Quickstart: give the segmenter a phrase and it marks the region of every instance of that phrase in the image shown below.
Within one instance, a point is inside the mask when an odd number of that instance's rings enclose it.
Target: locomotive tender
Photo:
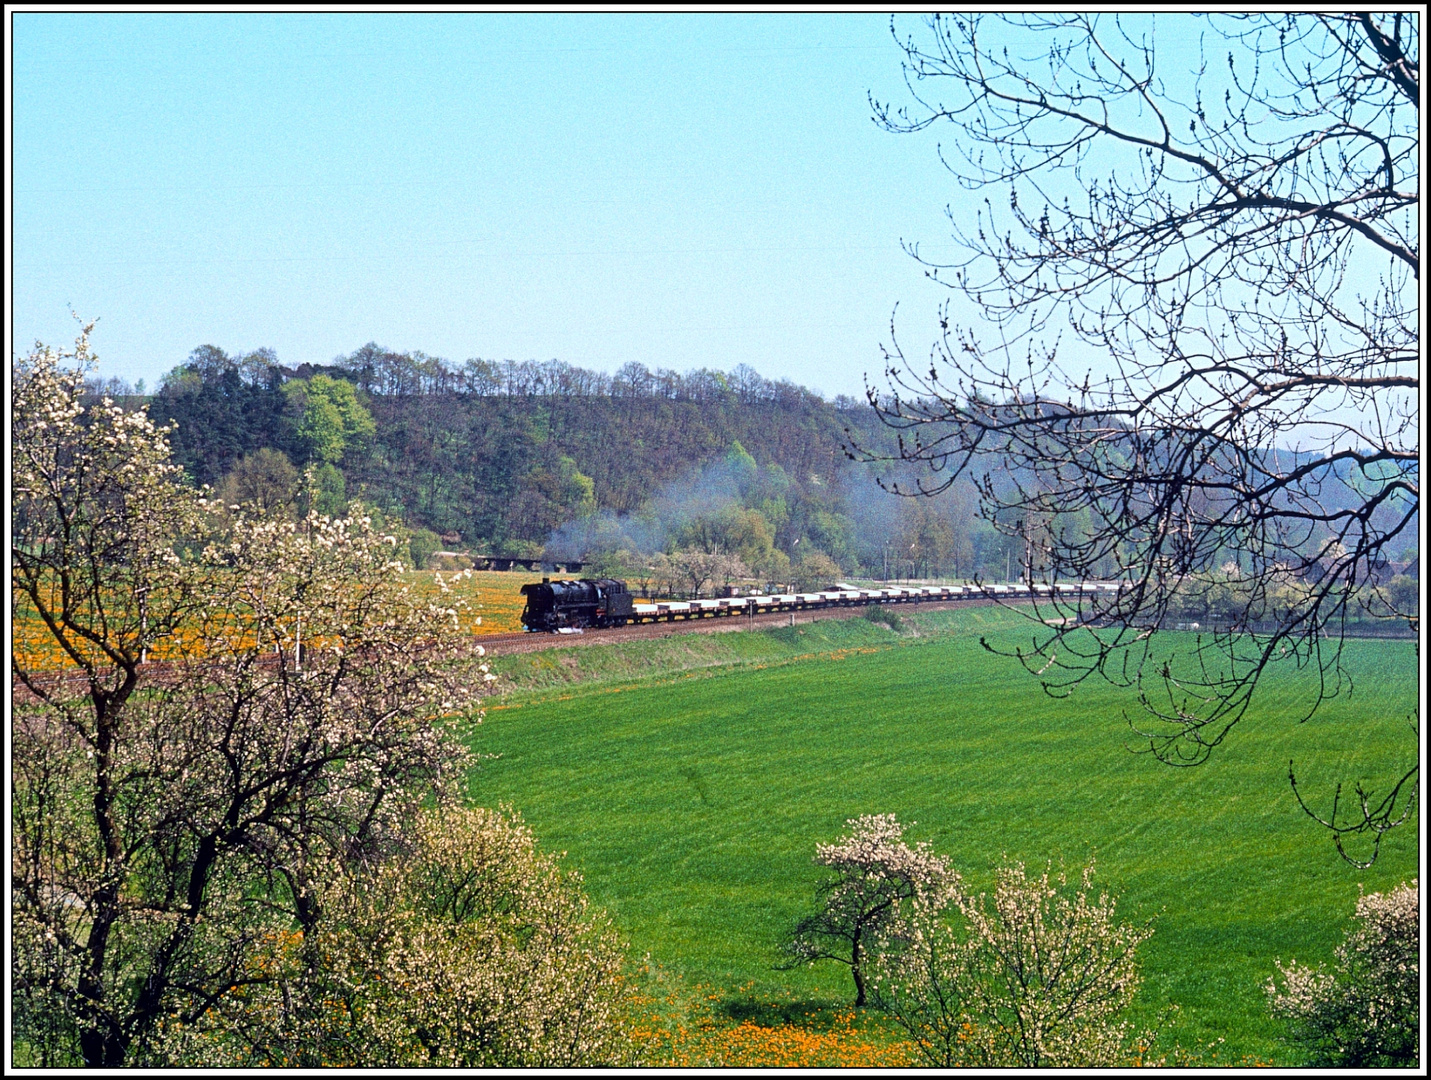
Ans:
[[[624,581],[605,579],[554,582],[544,577],[543,582],[524,585],[520,591],[528,600],[520,619],[528,631],[565,632],[591,627],[615,627],[636,623],[682,620],[877,604],[933,602],[967,599],[1059,598],[1066,599],[1118,592],[1123,586],[1116,582],[1043,583],[976,586],[954,585],[860,589],[845,586],[814,593],[762,595],[704,600],[634,603]]]

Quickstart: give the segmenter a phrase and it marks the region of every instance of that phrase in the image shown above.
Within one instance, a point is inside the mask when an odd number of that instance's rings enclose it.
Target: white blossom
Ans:
[[[220,516],[209,496],[184,484],[163,434],[143,413],[83,405],[87,339],[80,338],[66,371],[58,354],[41,348],[12,365],[13,597],[17,611],[50,614],[55,648],[82,677],[53,672],[16,650],[12,759],[13,861],[12,974],[17,1024],[40,1059],[56,1065],[164,1064],[157,1025],[209,1001],[217,1008],[304,915],[299,904],[338,864],[345,871],[402,847],[404,830],[425,800],[450,795],[470,761],[460,738],[480,717],[472,694],[483,685],[469,641],[413,597],[385,543],[361,522],[310,514],[303,523],[267,521],[241,504]],[[81,1009],[80,975],[93,963],[108,990]],[[77,898],[86,918],[79,924],[64,896]],[[465,613],[463,601],[448,599],[444,611]]]
[[[1333,970],[1296,963],[1277,964],[1280,980],[1274,976],[1265,987],[1272,1013],[1289,1021],[1294,1039],[1312,1052],[1314,1065],[1361,1067],[1415,1065],[1419,1059],[1419,882],[1414,880],[1388,892],[1361,896],[1355,909],[1356,926],[1336,950]]]

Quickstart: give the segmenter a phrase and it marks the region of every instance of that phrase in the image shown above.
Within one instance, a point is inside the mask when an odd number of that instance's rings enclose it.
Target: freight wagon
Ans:
[[[1100,593],[1115,593],[1122,587],[1118,582],[990,585],[949,585],[863,589],[842,586],[818,592],[759,595],[702,600],[634,602],[624,581],[608,579],[569,581],[543,581],[522,586],[521,591],[528,601],[520,619],[528,631],[559,632],[594,627],[623,626],[627,624],[710,618],[880,604],[943,602],[971,599],[1071,598]]]

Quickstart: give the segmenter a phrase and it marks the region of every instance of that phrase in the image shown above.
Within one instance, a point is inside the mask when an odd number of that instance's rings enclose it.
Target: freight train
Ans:
[[[1096,594],[1116,593],[1124,586],[1115,582],[985,585],[944,585],[861,589],[843,585],[819,592],[755,595],[703,600],[635,602],[625,582],[612,579],[544,580],[522,586],[521,593],[528,599],[520,619],[529,632],[572,632],[586,628],[620,627],[628,624],[711,618],[840,607],[862,607],[874,604],[937,602],[966,599],[1052,598],[1074,600]]]

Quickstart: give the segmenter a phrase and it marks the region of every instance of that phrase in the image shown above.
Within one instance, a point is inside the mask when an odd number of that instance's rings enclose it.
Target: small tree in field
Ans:
[[[923,841],[912,848],[902,841],[903,828],[892,814],[863,816],[848,821],[851,833],[832,844],[818,844],[814,862],[835,872],[815,889],[821,910],[800,920],[783,946],[787,968],[827,959],[850,965],[856,991],[856,1007],[867,1005],[866,970],[877,935],[896,914],[899,903],[917,898],[947,897],[959,882],[946,857],[934,855]]]
[[[840,576],[841,572],[838,563],[826,554],[816,551],[811,551],[803,554],[800,560],[793,568],[795,587],[801,590],[810,591],[829,588]]]
[[[1354,1067],[1414,1067],[1419,1064],[1418,1011],[1420,1000],[1419,973],[1419,895],[1417,880],[1389,892],[1361,896],[1355,912],[1359,924],[1337,949],[1333,972],[1292,963],[1278,966],[1282,980],[1271,978],[1266,988],[1272,1013],[1289,1020],[1294,1040],[1310,1051],[1312,1065]]]
[[[720,574],[725,557],[696,550],[678,550],[669,557],[674,580],[691,599],[699,599],[707,583]]]
[[[1127,1063],[1137,1057],[1129,1023],[1120,1019],[1140,984],[1134,950],[1153,932],[1149,926],[1120,925],[1114,921],[1114,901],[1106,894],[1092,895],[1093,862],[1088,863],[1074,896],[1060,895],[1048,872],[1030,880],[1019,863],[1000,869],[991,911],[982,895],[976,898],[957,888],[950,897],[915,896],[881,934],[875,977],[877,1000],[909,1035],[928,1063],[935,1066],[1108,1067]],[[1068,884],[1061,874],[1055,884]]]

